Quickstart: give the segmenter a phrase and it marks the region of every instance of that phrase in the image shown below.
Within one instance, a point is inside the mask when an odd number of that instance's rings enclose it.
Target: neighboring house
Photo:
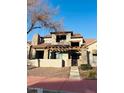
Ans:
[[[45,36],[41,37],[40,35],[36,34],[33,37],[30,48],[30,52],[29,53],[30,57],[27,57],[31,60],[28,60],[32,65],[40,67],[65,67],[76,66],[80,66],[82,64],[86,64],[88,63],[87,54],[87,50],[85,40],[80,34],[75,34],[71,31],[62,32],[62,31],[60,32],[51,32],[50,35]]]
[[[90,65],[91,63],[91,66],[96,67],[97,65],[97,41],[94,39],[85,39],[87,50],[87,52],[88,60],[87,60]]]

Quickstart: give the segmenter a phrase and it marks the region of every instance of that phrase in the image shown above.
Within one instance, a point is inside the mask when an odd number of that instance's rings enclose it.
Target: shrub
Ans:
[[[88,75],[88,79],[97,79],[96,74],[97,74],[96,71],[89,71]]]
[[[80,68],[82,69],[80,70],[87,70],[92,69],[91,65],[89,64],[81,64]]]

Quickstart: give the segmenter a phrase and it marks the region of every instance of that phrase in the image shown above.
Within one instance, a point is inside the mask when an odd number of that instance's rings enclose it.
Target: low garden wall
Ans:
[[[32,60],[27,60],[27,65],[34,66],[34,67],[38,67],[38,59],[34,59]]]
[[[36,59],[31,59],[33,60],[28,60],[28,63],[26,64],[36,67],[71,67],[72,66],[72,62],[71,61],[73,60],[69,59],[64,59],[66,60],[58,59],[38,59],[40,60]],[[76,61],[79,63],[77,63],[79,67],[82,63],[83,65],[83,60],[79,59]],[[94,64],[93,65],[94,67]]]
[[[28,65],[34,66],[37,67],[62,67],[62,59],[38,59],[40,60],[36,59],[32,59],[34,60],[28,60]]]
[[[62,59],[40,59],[40,67],[62,67]]]

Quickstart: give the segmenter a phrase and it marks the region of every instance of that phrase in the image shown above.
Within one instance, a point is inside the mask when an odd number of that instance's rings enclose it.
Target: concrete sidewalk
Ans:
[[[71,80],[67,78],[49,78],[32,76],[28,76],[28,88],[41,88],[51,90],[64,91],[76,93],[97,93],[97,80],[75,80],[71,79]]]
[[[80,80],[81,78],[80,77],[79,70],[77,66],[72,66],[70,72],[70,74],[69,79]]]

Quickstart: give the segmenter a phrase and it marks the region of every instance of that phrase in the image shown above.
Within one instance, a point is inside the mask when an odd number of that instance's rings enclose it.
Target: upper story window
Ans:
[[[66,40],[66,35],[57,35],[56,38],[56,42],[60,42]]]
[[[75,47],[78,46],[79,46],[79,42],[71,42],[71,46]]]

